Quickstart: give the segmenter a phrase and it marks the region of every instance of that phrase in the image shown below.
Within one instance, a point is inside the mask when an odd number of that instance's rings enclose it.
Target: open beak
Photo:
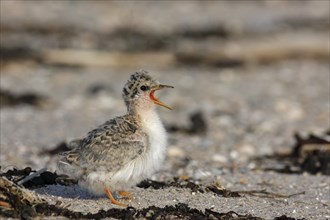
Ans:
[[[172,108],[162,102],[154,96],[154,92],[161,89],[166,88],[174,88],[173,86],[165,85],[160,84],[160,85],[157,86],[153,88],[152,89],[150,93],[150,99],[156,104],[164,107],[168,109],[172,110]]]

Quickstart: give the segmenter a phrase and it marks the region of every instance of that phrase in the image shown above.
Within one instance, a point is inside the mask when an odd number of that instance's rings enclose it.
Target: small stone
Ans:
[[[290,102],[286,100],[280,100],[275,104],[275,108],[277,112],[284,113],[284,114],[287,118],[294,121],[294,120],[298,120],[302,118],[304,116],[304,112],[302,108],[300,107],[298,103]]]
[[[239,155],[237,151],[231,151],[230,154],[230,158],[234,160],[238,158]]]
[[[255,147],[251,145],[247,144],[243,144],[245,145],[240,146],[239,150],[240,151],[238,152],[246,157],[252,156],[255,155],[256,151],[255,153]]]
[[[227,157],[223,156],[225,155],[218,154],[214,154],[212,157],[212,159],[214,162],[223,163],[227,163],[228,161]]]
[[[171,146],[168,149],[168,156],[173,157],[180,157],[182,158],[186,156],[185,152],[181,149],[177,147]]]

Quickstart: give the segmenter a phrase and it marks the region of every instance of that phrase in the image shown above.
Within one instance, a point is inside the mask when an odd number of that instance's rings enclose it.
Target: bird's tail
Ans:
[[[60,157],[60,159],[57,164],[57,171],[55,171],[59,174],[64,174],[70,177],[70,178],[79,179],[83,172],[83,170],[80,166],[79,168],[79,164],[73,163],[75,162],[71,159],[74,157],[76,157],[75,152],[64,152]]]

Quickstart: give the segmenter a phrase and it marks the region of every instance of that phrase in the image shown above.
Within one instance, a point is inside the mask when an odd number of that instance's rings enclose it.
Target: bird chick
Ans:
[[[166,132],[155,108],[159,105],[169,109],[172,109],[154,96],[155,91],[165,88],[174,88],[171,86],[163,85],[151,78],[147,71],[143,70],[133,73],[123,88],[123,98],[127,107],[127,114],[109,120],[88,133],[87,136],[79,141],[72,150],[62,153],[58,165],[58,171],[78,180],[79,184],[95,194],[99,194],[106,193],[112,203],[121,206],[127,206],[118,201],[113,197],[111,192],[118,191],[120,195],[129,195],[124,190],[135,185],[144,179],[149,177],[160,168],[164,160],[167,141]]]

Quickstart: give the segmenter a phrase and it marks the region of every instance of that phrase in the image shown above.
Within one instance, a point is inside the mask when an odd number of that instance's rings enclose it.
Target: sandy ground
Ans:
[[[223,198],[212,193],[193,193],[188,189],[171,188],[158,190],[134,188],[132,192],[135,196],[130,205],[139,208],[155,205],[161,207],[182,202],[199,209],[211,208],[218,212],[234,211],[241,214],[249,214],[267,219],[285,215],[296,218],[317,219],[329,218],[329,177],[325,176],[279,174],[270,172],[254,171],[256,164],[248,160],[254,156],[289,150],[293,146],[293,131],[321,133],[327,126],[326,116],[328,111],[327,90],[328,69],[326,65],[308,61],[283,63],[275,67],[262,67],[256,70],[240,70],[239,77],[230,71],[206,71],[201,74],[199,70],[184,70],[163,72],[153,74],[163,82],[174,84],[177,89],[161,94],[162,99],[173,106],[175,110],[158,109],[166,126],[172,125],[189,126],[187,112],[203,111],[209,128],[207,133],[202,135],[192,135],[179,133],[169,133],[168,157],[160,173],[154,174],[153,179],[164,181],[172,177],[186,175],[203,183],[218,181],[226,188],[232,190],[265,190],[286,195],[302,192],[306,193],[288,198],[261,198],[247,195],[242,198]],[[1,83],[10,87],[13,81],[19,88],[37,84],[36,80],[43,78],[43,83],[30,88],[51,98],[56,106],[46,111],[26,106],[18,108],[2,108],[1,113],[1,160],[3,168],[32,166],[35,170],[46,166],[51,171],[55,171],[56,155],[39,155],[45,149],[52,149],[62,141],[82,136],[90,129],[107,119],[123,112],[124,108],[120,95],[120,83],[125,81],[126,75],[100,70],[73,73],[54,72],[45,77],[44,70],[17,76],[13,73],[3,74]],[[67,187],[58,185],[51,185],[35,191],[52,204],[59,200],[71,204],[70,209],[85,212],[92,212],[113,207],[106,197],[96,198],[76,186]],[[86,95],[86,90],[96,81],[109,86],[109,90],[93,96]],[[192,88],[189,80],[198,80],[200,86]],[[308,70],[318,68],[318,74],[312,73]],[[19,86],[18,77],[24,77]],[[299,73],[300,80],[294,80]],[[176,80],[186,76],[186,80]],[[69,83],[71,89],[65,89]],[[259,87],[254,87],[257,80]],[[229,169],[234,164],[235,170]],[[209,94],[204,100],[204,94]],[[213,103],[219,103],[217,108]],[[62,82],[61,77],[67,79]],[[92,80],[87,80],[92,75]]]
[[[283,175],[279,178],[277,174],[272,173],[252,172],[248,174],[237,173],[222,175],[221,181],[226,188],[243,190],[256,190],[265,189],[269,191],[281,193],[284,195],[288,195],[305,192],[304,194],[295,196],[291,198],[261,198],[257,196],[246,196],[239,198],[226,198],[209,193],[192,192],[188,190],[173,188],[159,190],[134,188],[131,192],[136,196],[128,205],[138,208],[145,208],[152,205],[159,207],[181,203],[186,203],[192,208],[196,208],[200,210],[209,209],[220,213],[234,211],[240,214],[249,214],[267,219],[272,219],[284,215],[295,218],[316,219],[324,219],[329,218],[329,213],[327,209],[328,203],[328,192],[329,188],[327,179],[323,177],[318,177],[290,175]],[[89,212],[94,213],[100,209],[106,210],[110,208],[109,201],[106,197],[93,197],[76,185],[71,187],[51,185],[35,191],[52,204],[59,200],[65,204],[71,204],[70,209],[86,213]],[[80,195],[80,199],[76,198]],[[246,180],[243,183],[242,179]]]
[[[50,171],[55,172],[57,156],[42,152],[56,147],[61,142],[84,136],[87,132],[110,118],[126,113],[121,96],[122,87],[131,73],[140,68],[148,69],[155,78],[164,83],[172,85],[176,88],[159,93],[161,100],[173,107],[173,112],[163,108],[157,109],[170,134],[166,161],[160,172],[152,176],[153,180],[166,182],[176,177],[187,176],[203,186],[216,182],[225,188],[233,191],[252,190],[263,190],[285,196],[273,198],[251,195],[235,198],[226,198],[210,192],[194,192],[186,188],[171,187],[163,189],[146,189],[135,187],[130,190],[135,197],[128,204],[138,209],[153,205],[160,207],[182,203],[199,210],[211,209],[219,213],[233,211],[267,219],[272,219],[284,215],[298,219],[330,219],[329,176],[307,174],[285,174],[262,170],[252,158],[276,153],[290,152],[295,142],[293,133],[297,132],[303,136],[310,134],[321,135],[329,128],[329,64],[322,51],[315,43],[316,50],[303,48],[306,53],[312,51],[312,55],[297,56],[289,54],[297,48],[288,48],[289,53],[262,46],[270,56],[254,51],[254,61],[231,52],[232,48],[227,49],[235,58],[246,61],[246,65],[225,68],[216,66],[214,60],[203,62],[211,57],[199,57],[201,65],[184,63],[178,64],[178,55],[185,51],[199,54],[203,44],[205,51],[222,48],[217,45],[241,45],[242,51],[247,52],[251,42],[258,46],[258,39],[264,39],[274,35],[283,37],[284,41],[276,41],[278,45],[289,45],[297,35],[308,36],[309,42],[321,42],[322,48],[326,48],[328,42],[322,40],[329,34],[329,29],[322,26],[329,16],[329,4],[325,1],[311,1],[301,4],[277,1],[268,1],[262,4],[216,3],[180,3],[165,4],[170,14],[162,13],[160,7],[153,4],[146,11],[146,4],[130,4],[128,8],[122,3],[113,3],[107,11],[104,3],[79,3],[74,15],[82,17],[68,16],[70,4],[66,1],[61,4],[42,3],[37,7],[24,3],[1,2],[1,48],[10,48],[13,44],[28,49],[33,55],[17,60],[6,57],[1,66],[0,88],[16,94],[34,93],[46,98],[38,106],[22,105],[1,107],[0,154],[1,168],[3,172],[13,167],[22,168],[29,166],[36,170],[46,167]],[[103,42],[108,33],[122,26],[145,30],[156,35],[181,36],[179,41],[169,39],[160,50],[173,55],[177,60],[158,58],[162,65],[134,62],[130,66],[98,63],[84,63],[84,59],[69,60],[70,66],[62,60],[41,56],[42,62],[31,59],[38,50],[51,51],[70,47],[74,49],[84,47],[88,49],[102,47],[96,41]],[[114,208],[105,196],[95,197],[78,186],[50,185],[33,190],[52,205],[61,200],[63,206],[70,204],[68,209],[85,213]],[[209,38],[203,43],[198,37],[188,38],[177,30],[200,31],[207,24],[213,27],[219,24],[229,33],[228,39]],[[205,131],[195,134],[173,129],[190,127],[189,117],[196,112],[201,113],[207,127]],[[60,11],[62,15],[53,28],[66,31],[75,26],[77,33],[77,42],[70,41],[71,35],[49,35],[45,26],[54,23]],[[128,42],[122,47],[120,36],[115,43],[103,45],[106,50],[127,51],[133,50]],[[20,32],[12,31],[35,25],[46,33],[36,31],[31,34],[17,36]],[[100,13],[99,16],[81,16],[87,6],[91,8],[91,14]],[[42,19],[38,18],[45,10],[50,12]],[[198,7],[205,7],[208,15],[203,14]],[[229,8],[238,15],[230,16]],[[28,44],[34,38],[35,44]],[[58,45],[62,38],[63,45]],[[132,17],[127,15],[134,11]],[[136,16],[145,13],[143,17]],[[304,26],[297,21],[303,21]],[[14,13],[7,12],[14,9]]]

